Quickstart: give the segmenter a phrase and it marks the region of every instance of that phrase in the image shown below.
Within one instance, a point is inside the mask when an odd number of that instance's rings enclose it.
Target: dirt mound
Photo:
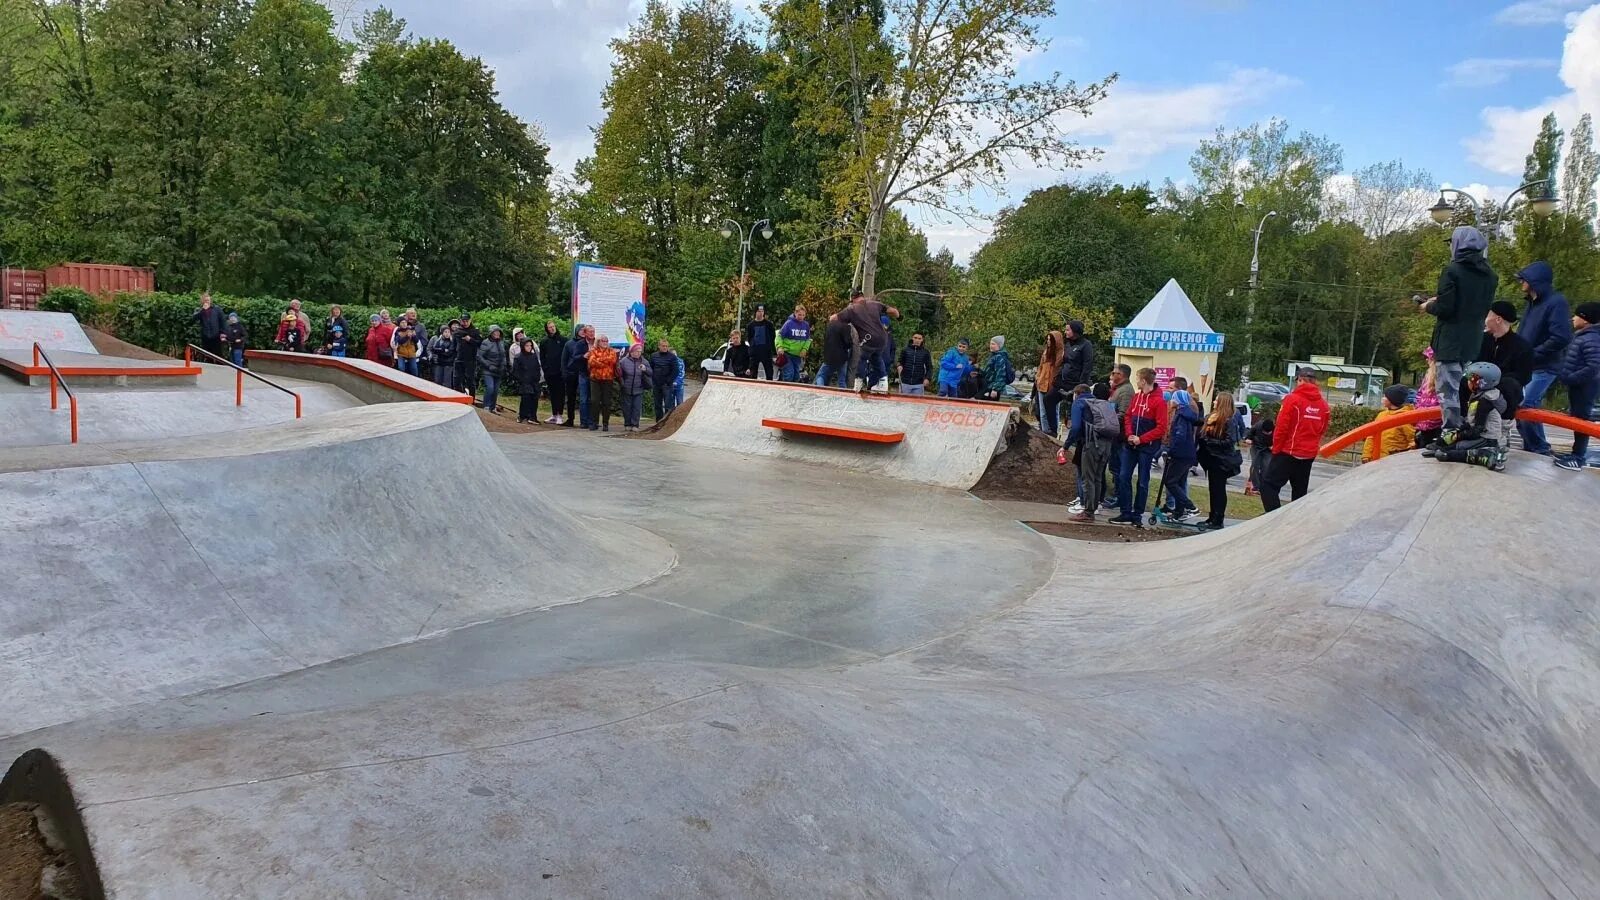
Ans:
[[[46,833],[37,816],[38,807],[27,803],[0,804],[0,900],[76,900],[84,895],[79,877],[69,854]]]
[[[699,393],[687,398],[684,403],[675,408],[663,421],[655,423],[639,432],[624,434],[623,437],[628,439],[663,440],[673,435],[681,426],[686,419],[690,410],[698,399]]]
[[[1168,530],[1152,528],[1143,529],[1120,526],[1114,527],[1102,524],[1084,524],[1028,521],[1024,523],[1038,532],[1059,537],[1090,542],[1121,543],[1138,543],[1168,540],[1183,537],[1180,533]]]
[[[971,493],[983,499],[1067,503],[1076,493],[1076,468],[1069,462],[1064,465],[1056,463],[1059,447],[1055,441],[1035,428],[1023,425],[1015,428],[1008,438],[1006,448],[994,458],[981,480],[971,489]]]
[[[104,355],[132,359],[158,361],[171,361],[171,357],[122,340],[104,332],[85,326],[83,330],[97,351]]]

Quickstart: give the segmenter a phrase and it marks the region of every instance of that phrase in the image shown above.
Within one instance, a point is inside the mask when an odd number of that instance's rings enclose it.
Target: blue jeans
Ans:
[[[1148,499],[1151,467],[1160,450],[1160,444],[1142,444],[1138,446],[1128,445],[1122,446],[1120,467],[1117,476],[1117,489],[1123,518],[1142,519]],[[1137,486],[1133,485],[1133,475],[1136,468],[1138,475]]]
[[[590,380],[586,374],[579,374],[577,377],[580,420],[580,426],[587,428],[595,424],[591,403]]]
[[[945,397],[955,398],[959,397],[959,386],[955,384],[948,384],[941,382],[938,386],[938,396]]]
[[[1051,436],[1057,436],[1060,425],[1060,403],[1054,399],[1047,399],[1046,394],[1039,392],[1036,388],[1034,396],[1034,403],[1040,430]]]
[[[673,400],[674,388],[669,386],[653,389],[654,420],[659,421],[666,417],[676,406]]]
[[[1574,387],[1569,385],[1570,415],[1581,420],[1588,420],[1600,392],[1600,382],[1591,381],[1586,384]],[[1573,457],[1586,464],[1589,435],[1575,431],[1572,453]]]
[[[859,376],[864,379],[866,389],[870,390],[878,381],[887,376],[887,368],[882,354],[878,352],[869,352],[863,348],[859,369]]]
[[[244,352],[243,348],[235,348],[231,350],[231,355],[234,365],[242,367],[244,366]]]
[[[1173,460],[1169,455],[1164,465],[1162,484],[1171,500],[1170,507],[1175,513],[1192,508],[1193,504],[1188,494],[1187,487],[1190,468],[1194,461]]]
[[[482,378],[484,389],[483,409],[493,411],[497,405],[500,377],[483,371]]]
[[[796,354],[786,354],[785,362],[779,374],[780,381],[788,382],[799,382],[804,360]]]
[[[1544,398],[1556,377],[1555,372],[1550,370],[1536,370],[1529,383],[1524,386],[1523,408],[1537,409],[1541,407]],[[1516,426],[1521,436],[1524,449],[1536,453],[1548,455],[1551,451],[1543,425],[1537,423],[1517,421]]]
[[[415,376],[419,376],[419,366],[417,358],[402,358],[397,358],[397,366],[399,370],[408,374]]]
[[[847,388],[847,374],[848,364],[836,367],[824,362],[820,369],[814,383],[819,386],[832,386],[842,388]]]

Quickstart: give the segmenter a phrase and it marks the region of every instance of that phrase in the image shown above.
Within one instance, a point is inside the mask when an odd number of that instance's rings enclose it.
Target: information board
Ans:
[[[605,335],[612,346],[624,347],[633,342],[643,343],[645,339],[646,297],[646,271],[579,262],[574,264],[572,286],[572,307],[574,324],[586,324],[594,327],[596,335]]]

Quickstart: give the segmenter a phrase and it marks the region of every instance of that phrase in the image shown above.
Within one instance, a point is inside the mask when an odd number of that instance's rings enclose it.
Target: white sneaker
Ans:
[[[553,415],[544,420],[546,424],[560,425],[562,421],[562,417]]]
[[[863,393],[866,391],[864,379],[858,377],[854,381],[854,388],[856,392]]]
[[[1081,500],[1076,500],[1068,506],[1067,511],[1072,514],[1078,514],[1083,512],[1084,510]]]

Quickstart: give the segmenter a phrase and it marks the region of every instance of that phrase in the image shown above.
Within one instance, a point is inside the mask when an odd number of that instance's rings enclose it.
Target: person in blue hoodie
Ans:
[[[960,387],[963,381],[973,369],[968,354],[971,347],[966,339],[960,339],[955,347],[948,350],[941,359],[938,377],[938,395],[942,397],[959,397]]]
[[[1187,478],[1190,468],[1197,463],[1198,456],[1195,427],[1201,423],[1201,417],[1187,390],[1173,390],[1169,403],[1171,420],[1162,481],[1163,488],[1172,500],[1173,519],[1182,522],[1193,516],[1195,508],[1187,493]]]
[[[1539,408],[1551,385],[1556,381],[1565,348],[1573,337],[1568,300],[1553,285],[1553,269],[1548,262],[1535,261],[1516,274],[1528,302],[1526,312],[1517,332],[1533,347],[1533,372],[1531,380],[1523,387],[1523,408]],[[1518,421],[1517,427],[1521,435],[1524,449],[1545,455],[1553,455],[1542,424]]]
[[[1600,301],[1579,304],[1570,323],[1575,331],[1575,336],[1565,349],[1558,375],[1559,379],[1567,388],[1569,395],[1569,415],[1587,421],[1600,394]],[[1589,437],[1580,431],[1574,435],[1572,454],[1555,459],[1555,464],[1564,469],[1581,471],[1586,464]]]

